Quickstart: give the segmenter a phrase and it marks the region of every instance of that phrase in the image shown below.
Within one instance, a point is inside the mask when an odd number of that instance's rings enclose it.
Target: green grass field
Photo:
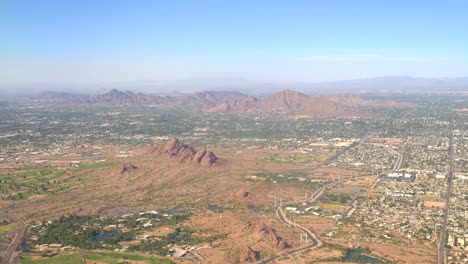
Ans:
[[[0,197],[9,200],[14,200],[25,199],[33,195],[47,194],[48,190],[57,186],[63,184],[62,179],[66,172],[65,170],[53,168],[45,168],[43,169],[24,169],[11,171],[0,174]]]
[[[115,164],[109,163],[97,163],[93,164],[82,164],[75,168],[73,169],[78,171],[87,170],[92,170],[111,167]]]
[[[144,261],[151,264],[170,264],[175,263],[170,260],[162,258],[154,257],[148,257],[141,255],[124,253],[108,252],[90,252],[85,255],[87,260],[92,260],[112,264],[116,264],[121,263],[125,260]]]
[[[339,204],[331,203],[324,203],[320,201],[316,205],[323,209],[335,211],[340,211],[344,209],[344,206]]]
[[[437,202],[441,202],[445,200],[441,199],[438,195],[417,195],[415,196],[418,200],[419,199],[426,201]]]
[[[28,256],[24,257],[21,258],[21,264],[76,264],[83,263],[82,259],[80,254],[68,254],[66,255],[60,255],[52,257],[44,257],[37,259],[32,259],[34,258]]]
[[[6,200],[17,200],[26,199],[31,196],[38,195],[50,195],[70,189],[72,187],[83,184],[86,180],[79,177],[81,171],[101,169],[110,167],[114,165],[109,163],[100,163],[96,164],[84,164],[72,169],[59,169],[51,167],[40,169],[35,168],[31,169],[26,169],[14,170],[7,172],[0,173],[0,199],[2,198]]]
[[[116,264],[121,263],[126,260],[141,261],[142,263],[155,264],[173,264],[174,262],[169,259],[154,257],[148,257],[146,256],[128,253],[104,252],[97,252],[93,251],[85,253],[85,257],[88,263],[92,263],[95,261],[101,263]],[[82,259],[80,254],[65,254],[52,257],[42,257],[34,259],[29,256],[22,257],[21,264],[78,264],[83,263]]]
[[[16,224],[12,223],[11,224],[5,225],[0,225],[0,233],[9,232],[14,231],[16,227]]]
[[[319,184],[315,182],[311,182],[307,180],[301,181],[296,178],[303,178],[307,177],[307,172],[303,171],[283,171],[279,173],[267,172],[261,172],[255,173],[255,176],[262,178],[264,178],[268,181],[273,183],[290,186],[311,191],[317,190],[319,188]]]
[[[266,160],[270,160],[275,162],[284,163],[309,163],[313,161],[314,161],[314,159],[311,155],[307,154],[301,154],[303,153],[299,154],[278,154],[272,155],[267,157]]]

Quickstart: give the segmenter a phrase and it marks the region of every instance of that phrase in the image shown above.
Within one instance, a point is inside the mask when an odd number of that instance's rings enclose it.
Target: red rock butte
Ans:
[[[177,138],[173,138],[163,143],[157,147],[152,150],[153,153],[157,153],[161,155],[167,155],[171,158],[184,162],[191,162],[199,165],[206,166],[211,166],[215,164],[218,159],[214,153],[204,148],[197,151],[191,146],[180,142]]]

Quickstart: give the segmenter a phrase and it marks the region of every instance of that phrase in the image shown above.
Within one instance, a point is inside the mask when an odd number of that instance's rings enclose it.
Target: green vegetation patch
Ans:
[[[298,154],[275,154],[267,157],[266,160],[270,160],[275,162],[286,163],[309,163],[315,160],[314,159],[314,158],[309,154],[302,153]]]
[[[341,262],[364,263],[392,263],[385,259],[381,259],[371,256],[371,251],[368,247],[362,246],[355,248],[348,248],[339,244],[329,243],[324,242],[324,247],[325,247],[341,251],[343,256],[339,257],[330,257],[321,260],[327,262]]]
[[[266,178],[270,182],[277,184],[281,184],[303,189],[307,189],[309,191],[313,191],[319,189],[323,183],[311,182],[307,175],[307,173],[303,171],[284,171],[279,173],[267,172],[260,172],[255,174],[255,176]]]
[[[191,229],[178,227],[173,232],[168,234],[159,240],[149,241],[145,241],[138,245],[130,246],[129,249],[130,250],[145,252],[154,252],[160,255],[164,256],[170,253],[167,247],[168,244],[187,245],[194,245],[207,242],[210,243],[218,239],[222,239],[227,236],[224,234],[220,234],[214,235],[207,237],[198,237],[194,235],[195,231]]]
[[[343,210],[348,203],[353,199],[350,195],[341,193],[336,194],[334,193],[326,193],[320,200],[317,204],[320,208],[327,210],[334,211],[338,212]]]
[[[123,232],[115,228],[113,229],[106,230],[100,227],[115,223],[114,219],[110,219],[102,220],[97,217],[87,216],[71,215],[66,217],[62,216],[58,219],[51,222],[53,223],[42,223],[40,227],[35,229],[31,228],[31,233],[36,235],[40,238],[34,243],[38,244],[61,244],[79,247],[86,249],[93,249],[102,248],[104,244],[115,246],[117,246],[118,242],[132,240],[135,235],[134,231]]]
[[[39,169],[35,168],[29,169],[14,170],[7,172],[0,173],[0,198],[4,200],[19,200],[26,199],[31,196],[38,195],[50,195],[67,190],[75,186],[83,184],[87,180],[73,174],[79,174],[78,171],[92,170],[110,167],[114,165],[110,163],[99,163],[95,164],[84,164],[72,169],[45,168]]]
[[[87,170],[94,170],[99,169],[106,168],[114,166],[114,164],[110,163],[96,163],[92,164],[82,164],[75,168],[73,169],[78,171]]]
[[[352,199],[352,197],[350,195],[341,193],[337,194],[331,193],[326,193],[324,197],[323,199],[322,197],[323,202],[326,203],[338,204],[343,205],[349,203]]]
[[[33,259],[33,257],[29,256],[25,256],[21,257],[21,264],[72,264],[83,263],[82,258],[80,254],[67,254],[65,255],[59,255],[51,257],[40,257],[42,258]]]
[[[90,252],[85,254],[86,260],[92,260],[105,263],[114,264],[122,263],[127,260],[140,261],[144,261],[148,263],[155,264],[170,264],[175,263],[169,259],[153,257],[149,257],[141,255],[124,253],[108,252]]]
[[[95,249],[111,249],[120,248],[120,242],[134,240],[137,234],[141,234],[143,231],[161,226],[169,226],[176,225],[190,217],[186,214],[175,215],[155,214],[135,214],[135,215],[123,217],[110,217],[88,216],[75,215],[63,216],[48,223],[44,221],[41,225],[31,227],[30,232],[32,236],[37,236],[39,239],[28,241],[35,245],[46,244],[62,244],[66,246],[72,246],[90,250]],[[178,231],[175,237],[169,237],[168,240],[190,241],[192,232],[184,232],[177,228]],[[146,223],[151,223],[150,226],[145,226]],[[164,247],[168,244],[167,242]]]
[[[344,209],[344,206],[339,204],[328,203],[324,203],[320,201],[317,203],[317,207],[318,206],[322,209],[333,211],[339,212],[340,211]]]
[[[15,222],[10,224],[4,225],[0,225],[0,233],[10,232],[15,230],[16,226]]]
[[[414,196],[418,199],[426,201],[437,202],[441,202],[445,201],[442,199],[437,195],[421,195],[417,194],[419,195]]]
[[[79,180],[74,178],[63,178],[67,174],[66,170],[54,168],[44,168],[40,169],[35,168],[31,169],[26,169],[16,170],[0,173],[0,198],[7,200],[19,200],[27,198],[34,195],[51,194],[68,189],[73,185],[77,185]]]

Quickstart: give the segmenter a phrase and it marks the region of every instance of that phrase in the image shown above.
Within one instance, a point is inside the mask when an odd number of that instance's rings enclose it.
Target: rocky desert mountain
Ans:
[[[255,250],[249,245],[244,250],[240,252],[240,259],[244,262],[251,262],[258,261],[260,258],[260,252]]]
[[[184,162],[190,162],[198,165],[207,166],[211,166],[215,164],[218,159],[214,153],[204,148],[197,151],[191,146],[181,142],[177,139],[173,138],[154,148],[150,152],[154,153]]]
[[[258,99],[254,97],[250,96],[247,96],[242,98],[236,99],[232,101],[219,104],[205,108],[203,111],[208,112],[246,112],[254,106],[258,101]]]
[[[233,112],[237,113],[252,112],[277,113],[284,114],[289,114],[308,115],[312,117],[327,117],[350,116],[357,116],[362,115],[365,113],[358,110],[356,106],[345,104],[341,102],[334,97],[330,96],[311,96],[292,90],[284,90],[260,100],[250,97],[236,100],[229,103],[224,103],[205,109],[206,112]]]
[[[139,168],[135,165],[131,163],[127,163],[127,164],[122,165],[121,174],[125,174],[123,173],[131,171],[138,169]]]
[[[260,99],[234,91],[213,91],[197,92],[189,94],[181,94],[166,96],[129,92],[114,89],[104,94],[94,95],[83,95],[60,92],[45,92],[33,100],[41,102],[60,104],[87,105],[147,105],[188,109],[194,111],[198,111],[214,113],[267,113],[301,115],[324,118],[333,117],[364,116],[367,113],[358,108],[362,107],[388,107],[411,106],[411,104],[385,100],[371,100],[355,95],[326,95],[312,96],[299,92],[291,90],[284,90],[267,97]]]
[[[50,102],[62,104],[81,104],[104,105],[147,105],[176,106],[190,106],[197,107],[206,106],[228,102],[244,98],[247,96],[244,94],[232,91],[211,91],[197,92],[189,94],[182,94],[167,96],[163,96],[150,94],[136,93],[129,91],[122,91],[114,89],[106,93],[95,95],[76,94],[63,92],[44,92],[33,99],[42,102]]]

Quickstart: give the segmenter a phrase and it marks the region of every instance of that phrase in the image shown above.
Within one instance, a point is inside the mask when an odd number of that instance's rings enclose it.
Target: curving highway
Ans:
[[[277,214],[281,222],[289,225],[300,230],[306,235],[307,239],[311,241],[311,244],[299,249],[296,249],[292,251],[288,252],[288,254],[294,253],[305,249],[308,248],[317,247],[315,246],[321,245],[321,243],[311,231],[304,227],[298,224],[292,222],[288,219],[281,206],[277,206],[276,211]]]
[[[340,181],[332,182],[324,186],[316,191],[307,199],[307,203],[313,203],[317,202],[317,201],[325,192],[325,191],[334,187],[340,183],[344,181],[342,180]]]
[[[318,240],[314,233],[304,227],[300,225],[290,221],[287,217],[282,207],[284,204],[280,204],[275,207],[276,214],[281,222],[290,226],[293,228],[298,229],[305,234],[305,235],[310,242],[303,246],[297,248],[291,249],[286,249],[280,252],[269,258],[263,260],[257,263],[263,264],[271,262],[278,258],[283,256],[287,256],[301,251],[318,247],[322,245],[322,241]],[[328,190],[343,182],[344,180],[332,182],[324,186],[316,191],[307,199],[307,203],[313,204]],[[370,140],[376,133],[371,133],[362,139],[358,142],[344,149],[328,159],[320,165],[325,165],[329,163],[348,150],[356,145],[364,143]],[[402,158],[401,154],[397,153],[398,155],[398,159],[393,169],[397,169],[401,166]]]
[[[19,263],[19,258],[16,254],[15,255],[17,246],[21,243],[22,239],[26,232],[27,226],[25,222],[21,219],[20,218],[12,217],[16,220],[17,224],[15,237],[7,248],[5,253],[4,254],[1,259],[0,264],[13,264]]]
[[[286,249],[267,259],[260,261],[261,264],[268,263],[282,256],[290,255],[301,251],[321,246],[323,242],[319,241],[313,232],[304,227],[289,220],[286,215],[282,207],[284,203],[276,206],[275,210],[278,217],[281,222],[290,226],[293,228],[298,229],[304,233],[310,243],[304,246],[298,248],[292,249]],[[338,182],[333,182],[326,185],[319,189],[310,196],[307,201],[309,203],[314,203],[324,194],[326,190],[332,188],[343,181],[336,181]]]
[[[397,156],[397,160],[394,165],[393,168],[388,172],[395,172],[400,170],[402,163],[403,159],[403,155],[400,153],[389,147],[387,147],[391,153]]]
[[[310,242],[306,245],[298,248],[292,249],[286,249],[267,259],[260,261],[261,264],[268,263],[280,257],[289,255],[305,250],[317,247],[323,244],[322,242],[316,238],[315,234],[306,228],[298,224],[291,222],[287,217],[285,213],[282,208],[282,204],[276,206],[276,213],[280,221],[281,222],[299,230],[304,233],[307,238]]]

